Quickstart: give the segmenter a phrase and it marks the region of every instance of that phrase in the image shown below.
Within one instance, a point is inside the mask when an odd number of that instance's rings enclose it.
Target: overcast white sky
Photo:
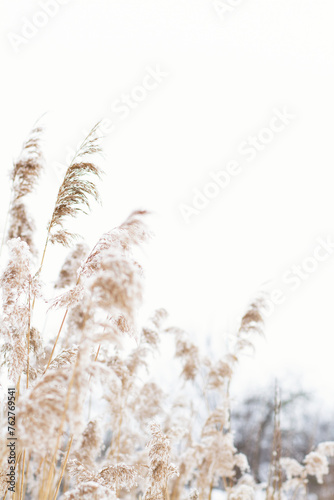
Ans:
[[[211,0],[63,0],[53,17],[41,14],[47,0],[1,0],[1,133],[2,145],[0,209],[4,215],[8,201],[7,170],[36,118],[45,112],[47,171],[38,200],[37,219],[44,229],[58,186],[57,175],[68,154],[99,119],[108,119],[115,126],[104,142],[106,175],[101,189],[104,206],[78,222],[78,227],[91,243],[139,206],[156,212],[156,238],[148,252],[147,293],[149,307],[166,307],[175,321],[204,341],[209,335],[217,353],[224,348],[224,334],[232,332],[249,301],[262,289],[280,289],[285,300],[266,321],[266,339],[258,342],[256,359],[245,361],[237,382],[244,386],[266,381],[272,376],[296,376],[329,399],[332,394],[334,335],[334,254],[317,250],[319,238],[334,240],[333,151],[334,123],[334,5],[333,0],[221,0],[219,16]],[[238,161],[238,171],[198,215],[192,215],[186,224],[179,206],[191,206],[196,188],[201,194],[211,180],[210,173],[225,169],[232,161]],[[279,128],[271,138],[266,131],[260,136],[268,142],[250,162],[241,145],[273,123]],[[295,265],[301,266],[316,250],[318,269],[310,271],[315,262],[309,259],[297,290],[282,277]],[[272,118],[283,110],[294,117],[282,128]],[[121,112],[119,102],[132,92],[138,102],[132,102]],[[162,76],[156,85],[147,75],[158,67]],[[154,88],[144,93],[138,88],[144,81]],[[49,252],[49,264],[59,253]]]

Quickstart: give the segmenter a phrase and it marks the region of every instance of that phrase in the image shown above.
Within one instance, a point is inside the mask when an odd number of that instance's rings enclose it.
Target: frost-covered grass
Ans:
[[[44,164],[40,143],[41,128],[36,126],[14,165],[7,240],[8,259],[2,262],[1,279],[1,366],[3,381],[6,376],[15,389],[16,433],[15,496],[8,480],[7,425],[1,427],[0,493],[7,498],[44,500],[111,499],[173,500],[278,500],[307,498],[309,477],[321,482],[328,472],[328,457],[334,457],[334,442],[325,442],[315,446],[301,463],[281,455],[281,405],[279,387],[276,388],[271,460],[266,484],[256,484],[246,456],[237,450],[231,424],[230,388],[236,366],[245,352],[252,351],[254,338],[264,333],[261,296],[250,301],[227,351],[210,358],[194,343],[190,335],[169,323],[165,309],[156,310],[145,322],[139,322],[138,312],[143,304],[143,279],[142,252],[151,236],[147,219],[149,214],[143,210],[134,211],[116,227],[106,231],[91,249],[84,242],[76,243],[76,235],[67,229],[67,221],[89,207],[91,199],[99,199],[95,180],[101,175],[96,156],[100,151],[97,125],[81,145],[68,168],[59,190],[46,232],[45,244],[39,253],[34,242],[34,223],[29,213],[28,200],[33,194]],[[50,245],[70,246],[69,253],[53,284],[53,296],[46,294],[42,281],[46,254]],[[162,388],[160,370],[166,344],[173,353]],[[3,384],[2,422],[6,422],[14,403],[7,404],[7,393]],[[40,322],[38,310],[46,302],[48,323]],[[50,340],[48,324],[59,320],[56,335]],[[220,483],[225,491],[216,489]]]

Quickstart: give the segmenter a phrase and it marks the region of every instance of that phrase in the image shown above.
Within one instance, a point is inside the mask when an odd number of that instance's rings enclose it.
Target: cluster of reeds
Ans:
[[[34,191],[44,163],[40,144],[41,128],[36,126],[14,165],[11,176],[12,185],[6,242],[9,254],[1,273],[1,374],[16,386],[17,430],[16,492],[9,491],[7,480],[8,464],[6,387],[4,387],[1,416],[0,493],[3,498],[43,500],[112,499],[174,500],[192,499],[212,500],[215,488],[223,489],[228,500],[253,500],[261,490],[266,500],[307,498],[308,476],[314,476],[320,484],[328,469],[328,457],[334,457],[334,442],[321,443],[306,456],[303,463],[280,455],[280,406],[278,389],[276,395],[272,460],[269,469],[267,484],[257,485],[248,466],[247,458],[235,448],[230,409],[230,383],[242,353],[253,348],[253,337],[263,333],[262,299],[253,300],[243,316],[228,352],[215,360],[204,355],[185,332],[168,324],[167,313],[162,309],[154,312],[145,324],[139,324],[138,314],[143,298],[143,271],[140,261],[140,250],[150,237],[146,210],[133,211],[119,226],[104,233],[91,250],[82,242],[75,242],[76,236],[66,229],[66,221],[89,208],[91,199],[99,200],[95,180],[103,174],[96,162],[100,151],[98,126],[94,127],[77,152],[67,170],[59,190],[46,232],[46,240],[40,262],[36,264],[36,249],[34,243],[34,224],[28,212],[26,197]],[[40,280],[45,257],[49,243],[71,247],[54,285],[55,297],[45,297]],[[159,348],[162,338],[175,344],[175,354],[171,371],[179,370],[179,382],[172,381],[167,395],[161,388],[153,359],[163,355]],[[62,317],[55,338],[50,339],[47,331],[39,331],[34,318],[34,311],[39,301],[49,301],[49,310],[62,309]],[[125,339],[131,339],[129,345],[124,346]]]

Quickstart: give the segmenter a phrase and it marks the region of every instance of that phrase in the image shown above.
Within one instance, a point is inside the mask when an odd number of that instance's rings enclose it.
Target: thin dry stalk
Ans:
[[[47,452],[45,456],[40,465],[41,466],[43,462],[42,478],[41,481],[41,485],[39,491],[39,500],[44,500],[45,496],[45,491],[47,476],[47,467],[48,455],[49,453]]]
[[[26,452],[25,450],[23,451],[22,466],[21,484],[20,493],[20,500],[24,499],[23,498],[24,479],[25,475],[25,458]]]
[[[29,283],[28,303],[29,310],[28,323],[27,344],[27,370],[26,387],[28,390],[29,386],[29,381],[30,361],[30,347],[31,327],[31,287]]]
[[[213,483],[213,479],[210,484],[209,491],[208,500],[211,500],[212,498]]]
[[[25,484],[23,496],[22,498],[24,499],[25,498],[28,485],[29,472],[29,468],[31,456],[31,453],[29,452],[27,461],[25,477],[27,478],[25,482]]]
[[[276,381],[275,392],[274,422],[274,429],[272,451],[271,461],[269,469],[269,474],[267,487],[266,494],[266,500],[272,500],[275,498],[281,500],[282,484],[282,470],[280,462],[281,458],[281,434],[280,419],[281,403],[279,387]]]
[[[52,361],[55,350],[61,333],[63,327],[68,313],[69,309],[66,309],[66,310],[63,317],[62,322],[58,331],[57,336],[52,349],[48,362],[43,374],[44,375],[48,369]]]
[[[68,448],[65,459],[64,459],[60,477],[58,483],[55,494],[53,498],[53,500],[56,500],[60,487],[64,474],[66,467],[68,459],[74,436],[72,435],[70,439],[69,445]]]

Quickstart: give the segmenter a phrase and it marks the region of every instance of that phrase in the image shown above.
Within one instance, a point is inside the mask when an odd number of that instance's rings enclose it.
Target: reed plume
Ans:
[[[27,360],[27,343],[31,342],[27,337],[27,330],[30,336],[31,303],[32,296],[40,294],[40,284],[37,278],[33,277],[31,270],[31,263],[32,257],[27,244],[19,238],[8,241],[9,255],[9,261],[0,279],[0,284],[2,291],[2,326],[1,330],[2,342],[2,353],[4,360],[8,367],[9,376],[12,381],[16,382],[23,372],[30,368],[26,366]]]
[[[109,489],[98,483],[93,481],[86,482],[82,482],[74,489],[65,493],[65,494],[60,497],[60,500],[79,500],[116,500],[115,493],[109,490]]]
[[[9,225],[7,234],[7,238],[11,239],[20,237],[22,241],[25,241],[33,254],[36,254],[36,249],[33,240],[33,235],[35,228],[35,224],[27,209],[25,198],[35,190],[44,167],[45,162],[41,147],[41,140],[43,129],[40,125],[36,124],[31,131],[27,140],[23,145],[19,157],[14,163],[10,176],[12,184],[12,190],[9,211]]]
[[[133,248],[145,242],[152,236],[145,220],[149,212],[142,210],[138,210],[131,213],[125,221],[119,226],[102,235],[99,240],[80,267],[78,271],[78,277],[84,276],[88,277],[101,268],[102,257],[108,253],[113,253],[131,258],[131,253]]]
[[[81,212],[86,214],[90,207],[90,197],[96,201],[100,200],[99,194],[95,184],[89,177],[101,178],[102,170],[94,163],[86,161],[86,157],[96,153],[100,153],[101,149],[99,142],[98,131],[99,123],[94,126],[77,151],[65,174],[64,179],[59,189],[53,213],[48,228],[48,237],[51,243],[59,243],[64,246],[69,246],[76,235],[64,229],[65,220],[69,217],[75,217]]]
[[[56,289],[63,289],[75,285],[77,280],[77,272],[82,262],[87,256],[89,252],[89,248],[87,244],[81,242],[76,244],[74,248],[70,252],[66,258],[62,266],[57,280],[54,285]]]
[[[84,465],[76,459],[73,459],[68,465],[70,475],[75,478],[78,484],[92,482],[102,485],[115,493],[120,488],[124,488],[129,490],[136,485],[136,481],[137,473],[134,467],[122,463],[115,465],[109,465],[96,472]]]
[[[46,369],[47,370],[50,364],[64,324],[69,309],[79,304],[83,299],[85,294],[89,293],[96,307],[105,311],[108,315],[117,317],[121,314],[127,320],[134,324],[136,310],[142,301],[142,290],[141,267],[132,257],[132,248],[139,245],[150,237],[150,232],[143,218],[147,215],[147,211],[135,211],[120,225],[102,236],[77,271],[77,280],[75,286],[53,300],[51,308],[65,307],[66,311],[55,341]]]
[[[80,443],[76,449],[73,454],[76,459],[87,467],[94,468],[96,459],[101,452],[101,445],[103,436],[101,427],[100,423],[96,419],[88,422],[82,434],[81,438]]]
[[[147,446],[149,447],[149,457],[150,461],[148,477],[148,482],[149,484],[144,495],[144,500],[166,500],[168,493],[168,480],[174,476],[179,474],[178,469],[173,463],[169,463],[169,459],[171,450],[171,446],[169,440],[163,433],[159,424],[153,421],[150,426],[152,437]]]
[[[32,390],[20,401],[20,409],[19,432],[22,445],[36,456],[42,458],[45,454],[46,450],[52,450],[56,443],[59,428],[64,408],[64,399],[66,395],[66,389],[69,382],[70,372],[62,366],[47,373],[37,382]],[[37,428],[39,431],[39,440],[33,439]]]
[[[32,193],[36,186],[43,168],[44,160],[41,148],[41,137],[43,129],[40,125],[35,125],[31,131],[27,141],[23,144],[21,152],[14,165],[11,175],[11,179],[13,183],[14,198],[16,200]]]

